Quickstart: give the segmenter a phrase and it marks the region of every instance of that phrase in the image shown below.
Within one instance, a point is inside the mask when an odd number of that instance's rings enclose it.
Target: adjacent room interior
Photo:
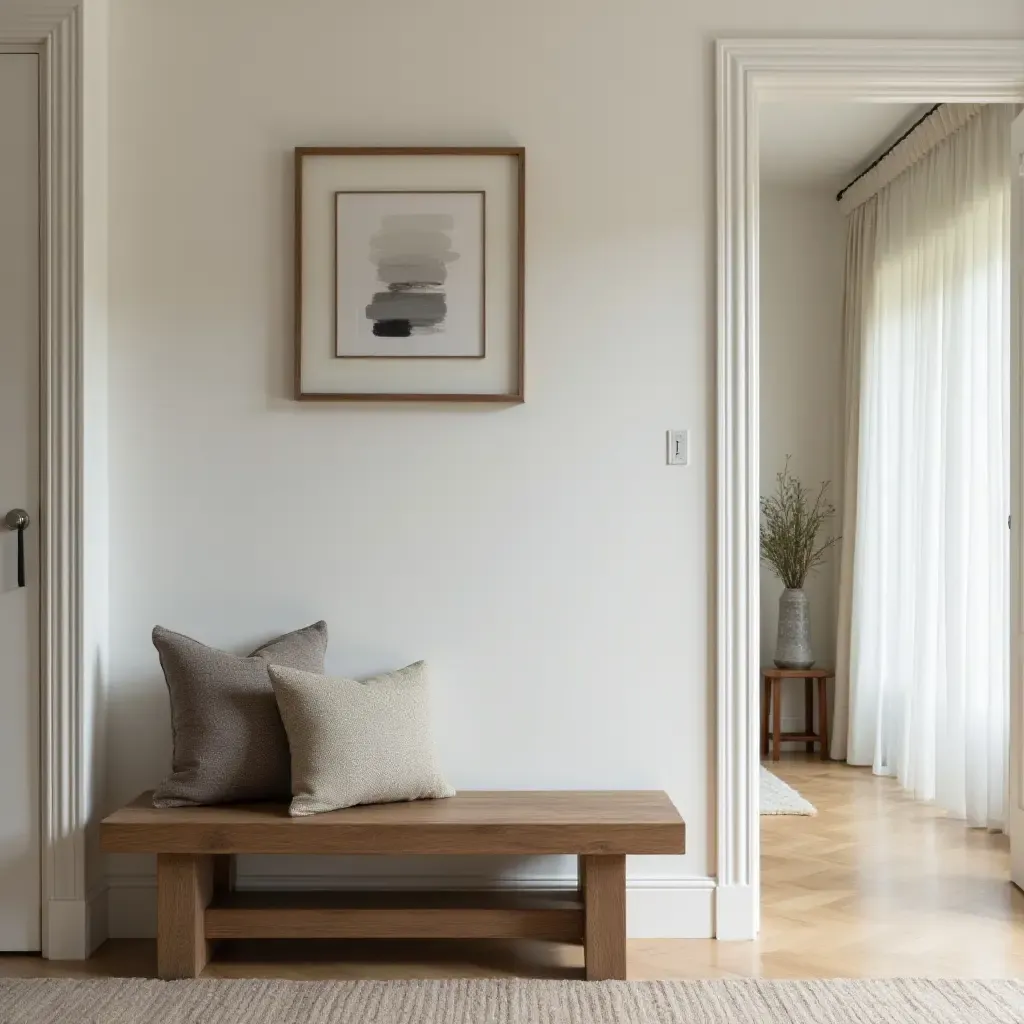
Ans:
[[[929,950],[961,971],[986,971],[1012,932],[1016,906],[1004,883],[1011,867],[1006,827],[1009,734],[1010,282],[1010,165],[1005,158],[1016,106],[812,102],[765,104],[760,121],[761,575],[762,751],[762,928],[818,959],[835,954],[817,933],[824,919],[843,935],[842,955],[869,955],[886,929],[898,932],[920,903],[922,886],[942,897]],[[913,972],[915,959],[886,952],[888,968]]]

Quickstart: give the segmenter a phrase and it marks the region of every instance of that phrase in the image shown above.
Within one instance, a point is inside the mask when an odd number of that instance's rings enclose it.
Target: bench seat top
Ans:
[[[157,809],[152,806],[152,792],[145,793],[101,822],[102,849],[112,852],[204,854],[282,854],[305,853],[340,854],[683,854],[685,846],[685,824],[666,793],[659,791],[465,791],[452,798],[354,807],[305,817],[289,817],[286,803],[262,803]]]

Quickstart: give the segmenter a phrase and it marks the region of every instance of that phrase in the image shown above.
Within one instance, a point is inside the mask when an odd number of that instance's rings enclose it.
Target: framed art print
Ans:
[[[299,400],[521,402],[524,397],[524,151],[519,148],[300,148],[295,153],[296,193],[295,283],[296,287],[295,387]]]

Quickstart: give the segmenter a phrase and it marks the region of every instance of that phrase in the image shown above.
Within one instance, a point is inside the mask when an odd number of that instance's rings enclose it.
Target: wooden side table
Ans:
[[[834,677],[834,670],[829,668],[785,669],[769,666],[762,669],[763,686],[761,716],[761,758],[767,758],[769,749],[769,718],[771,719],[772,747],[772,761],[779,761],[781,743],[787,741],[805,741],[807,752],[813,752],[815,743],[820,743],[821,760],[829,760],[827,693],[827,680]],[[782,681],[787,679],[803,679],[805,687],[805,732],[781,732]],[[816,680],[818,691],[818,731],[814,733],[813,688]]]

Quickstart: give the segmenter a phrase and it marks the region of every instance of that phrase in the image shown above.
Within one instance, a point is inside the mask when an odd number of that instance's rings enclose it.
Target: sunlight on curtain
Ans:
[[[848,380],[848,506],[853,506],[841,573],[839,667],[835,754],[853,763],[897,776],[905,788],[977,826],[1000,828],[1004,823],[1007,783],[1009,676],[1009,301],[1010,183],[1009,136],[1012,108],[990,105],[850,216],[851,288],[847,304],[847,373],[860,374],[851,399]]]

